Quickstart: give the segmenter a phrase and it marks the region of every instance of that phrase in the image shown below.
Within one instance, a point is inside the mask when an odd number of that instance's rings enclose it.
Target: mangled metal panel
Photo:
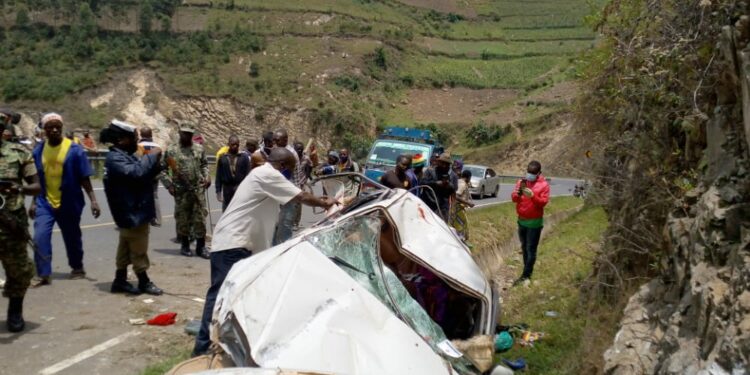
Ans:
[[[315,372],[342,374],[453,374],[452,369],[415,331],[400,320],[379,300],[311,244],[307,242],[299,242],[286,251],[272,249],[273,253],[263,253],[263,270],[250,280],[242,276],[248,267],[259,270],[252,257],[237,264],[229,274],[217,300],[218,309],[215,313],[221,325],[219,331],[229,332],[226,325],[237,324],[232,330],[241,337],[231,340],[224,339],[219,343],[227,353],[237,353],[235,346],[247,341],[252,359],[258,366],[268,368],[300,368]],[[245,363],[245,359],[232,356],[236,364]]]

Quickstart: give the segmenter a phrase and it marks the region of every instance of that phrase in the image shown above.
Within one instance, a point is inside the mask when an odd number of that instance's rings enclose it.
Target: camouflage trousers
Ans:
[[[4,297],[23,297],[30,284],[30,282],[34,274],[34,269],[33,264],[27,252],[28,242],[17,233],[8,233],[0,229],[0,259],[7,279],[2,293]],[[24,224],[26,224],[26,215],[23,208],[17,212],[18,219],[23,219]],[[26,225],[22,228],[26,229]]]
[[[176,229],[178,237],[204,238],[206,235],[206,226],[205,219],[207,214],[207,210],[205,206],[205,201],[204,194],[193,191],[175,191],[175,215]]]

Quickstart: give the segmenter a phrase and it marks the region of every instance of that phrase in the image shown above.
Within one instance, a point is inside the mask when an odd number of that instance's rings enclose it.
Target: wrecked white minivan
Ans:
[[[495,333],[498,298],[491,284],[474,261],[469,250],[453,231],[416,196],[404,190],[390,190],[358,174],[344,174],[319,180],[328,195],[349,203],[345,207],[329,212],[326,218],[288,241],[242,261],[233,267],[221,289],[215,307],[211,330],[211,339],[221,347],[233,366],[256,368],[232,373],[252,373],[280,369],[297,369],[289,373],[342,374],[480,374],[488,370],[456,347],[455,342],[478,336],[491,337]]]

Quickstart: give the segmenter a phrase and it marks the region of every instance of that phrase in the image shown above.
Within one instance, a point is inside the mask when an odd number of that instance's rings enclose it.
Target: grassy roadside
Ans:
[[[142,371],[141,375],[162,375],[169,371],[177,364],[190,358],[190,355],[192,347],[186,344],[185,347],[175,347],[172,354],[165,359],[150,365]]]
[[[487,251],[492,251],[506,243],[512,238],[517,229],[516,218],[515,205],[509,202],[469,211],[468,216],[470,227],[470,242],[474,247],[475,254]],[[548,217],[572,209],[581,205],[582,201],[578,198],[566,196],[567,197],[553,197],[545,208],[545,215]]]
[[[591,271],[592,259],[601,239],[601,235],[608,225],[605,213],[600,207],[588,207],[562,221],[540,244],[533,282],[529,287],[520,286],[511,289],[505,301],[505,324],[527,323],[534,332],[544,332],[546,336],[529,349],[516,344],[512,350],[498,357],[509,359],[524,358],[528,366],[526,374],[568,374],[590,372],[599,367],[603,350],[614,335],[620,310],[607,305],[599,305],[593,302],[581,303],[581,287]],[[546,311],[556,311],[559,317],[545,317]],[[520,261],[515,259],[516,267],[520,267]]]

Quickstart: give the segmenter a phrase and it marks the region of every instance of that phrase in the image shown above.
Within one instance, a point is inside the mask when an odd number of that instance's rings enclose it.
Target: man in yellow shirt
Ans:
[[[93,173],[83,147],[62,136],[63,120],[59,114],[49,113],[44,116],[41,121],[46,137],[46,142],[37,145],[33,154],[41,185],[42,191],[32,203],[28,214],[34,221],[34,241],[38,249],[34,255],[38,278],[34,286],[46,285],[50,283],[52,252],[51,236],[55,222],[60,229],[65,244],[69,265],[72,270],[71,279],[84,278],[82,235],[80,225],[81,214],[85,203],[81,189],[85,190],[90,199],[92,216],[99,218],[100,210],[89,178]]]

